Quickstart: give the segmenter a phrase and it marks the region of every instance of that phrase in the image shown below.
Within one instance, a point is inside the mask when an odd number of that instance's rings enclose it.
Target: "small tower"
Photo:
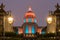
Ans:
[[[2,8],[6,7],[3,5],[3,2],[0,6],[0,32],[1,34],[0,35],[3,35],[4,27],[4,15],[6,15],[6,11]]]
[[[60,15],[60,7],[58,3],[57,3],[56,7],[55,5],[56,9],[54,12],[55,15],[59,15],[58,14]]]
[[[47,18],[47,33],[56,33],[56,16],[52,14],[54,13],[50,12],[49,13],[49,14]]]
[[[0,6],[0,33],[4,34],[2,33],[5,32],[10,32],[14,31],[10,29],[12,28],[13,30],[13,27],[10,27],[8,21],[8,15],[9,15],[4,9],[5,5],[3,5],[3,2]]]
[[[53,13],[50,14],[52,15],[50,15],[52,19],[48,19],[48,20],[52,20],[53,21],[49,24],[47,24],[47,33],[55,33],[60,31],[60,7],[58,3],[57,3],[56,7],[55,5],[56,9]]]
[[[56,31],[59,32],[60,32],[60,5],[57,3],[56,7],[55,5],[56,9],[54,12],[55,17],[56,15],[56,29],[57,27]]]

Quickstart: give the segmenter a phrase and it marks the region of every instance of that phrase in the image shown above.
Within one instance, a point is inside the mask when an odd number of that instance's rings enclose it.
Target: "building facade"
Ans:
[[[0,6],[0,33],[3,34],[3,32],[13,32],[13,26],[12,28],[8,21],[8,17],[10,16],[8,12],[4,10],[4,6],[5,7],[3,4],[3,2]]]
[[[36,32],[40,34],[42,33],[41,30],[42,32],[42,28],[39,27],[37,23],[36,15],[35,14],[32,10],[30,6],[28,10],[25,14],[24,17],[24,22],[22,26],[18,28],[18,34],[22,34],[26,37],[35,37],[35,35],[34,35]]]
[[[51,20],[53,21],[49,24],[48,22],[47,24],[47,33],[56,33],[60,31],[60,7],[58,3],[57,4],[55,7],[56,7],[56,10],[52,12],[51,11],[48,17],[49,17],[53,18]]]

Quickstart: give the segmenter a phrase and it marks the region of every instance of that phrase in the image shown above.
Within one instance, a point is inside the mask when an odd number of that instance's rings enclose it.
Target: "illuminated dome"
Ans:
[[[35,18],[36,17],[34,13],[31,8],[30,6],[27,13],[26,11],[26,13],[24,17],[27,18]]]
[[[35,14],[32,10],[31,7],[29,7],[28,12],[25,13],[24,19],[24,23],[29,22],[29,23],[33,22],[36,23],[37,22]]]

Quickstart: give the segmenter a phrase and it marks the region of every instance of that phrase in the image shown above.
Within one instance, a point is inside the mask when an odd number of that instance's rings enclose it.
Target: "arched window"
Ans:
[[[32,26],[32,31],[33,35],[35,32],[35,28],[36,27]]]
[[[29,33],[28,25],[26,25],[25,29],[25,33]]]
[[[26,21],[26,19],[24,19],[24,24]]]
[[[37,21],[35,18],[34,20],[35,24]]]
[[[28,22],[32,22],[32,19],[30,18],[29,17]]]

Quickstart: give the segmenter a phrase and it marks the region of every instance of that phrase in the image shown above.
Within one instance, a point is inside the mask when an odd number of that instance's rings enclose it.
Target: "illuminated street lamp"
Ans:
[[[9,18],[8,16],[8,20],[9,24],[12,24],[13,22],[13,17],[11,15]]]
[[[47,23],[50,24],[52,23],[52,17],[50,15],[47,19]]]

